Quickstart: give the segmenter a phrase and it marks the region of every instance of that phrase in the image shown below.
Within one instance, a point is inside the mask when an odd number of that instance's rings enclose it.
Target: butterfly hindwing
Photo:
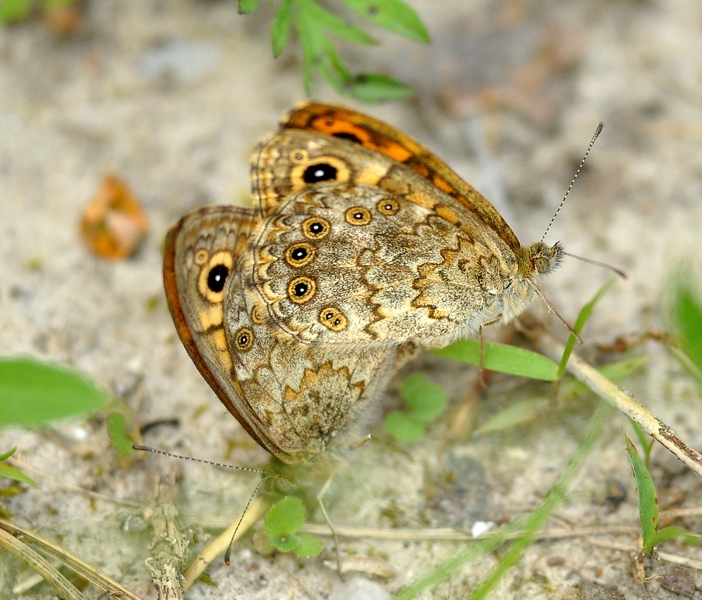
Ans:
[[[180,337],[197,368],[227,408],[258,443],[283,461],[289,463],[305,461],[324,451],[330,442],[340,434],[382,387],[398,359],[398,348],[389,347],[370,353],[362,349],[349,353],[338,349],[318,350],[282,338],[268,319],[265,309],[250,284],[247,269],[250,234],[259,226],[251,210],[222,206],[201,208],[189,214],[172,227],[167,237],[164,260],[164,281],[168,303]]]

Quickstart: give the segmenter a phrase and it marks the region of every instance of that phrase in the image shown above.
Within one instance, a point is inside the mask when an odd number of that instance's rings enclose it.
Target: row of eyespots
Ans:
[[[346,328],[347,324],[347,319],[340,310],[335,307],[331,306],[325,308],[320,312],[319,317],[320,321],[332,331],[340,331]],[[242,327],[235,333],[234,340],[236,349],[241,352],[248,352],[253,346],[255,338],[253,331],[247,327]]]
[[[331,230],[331,225],[327,220],[320,217],[311,217],[302,222],[301,226],[302,232],[306,238],[314,240],[320,240],[326,237]],[[346,210],[345,214],[345,218],[348,223],[354,225],[365,225],[371,222],[372,218],[371,212],[366,208],[362,206],[355,206]],[[304,260],[307,255],[303,250],[312,251],[315,249],[309,244],[298,244],[290,247],[286,253],[286,257],[292,265],[291,257],[294,261],[299,261]],[[376,208],[378,212],[386,216],[393,216],[399,211],[400,205],[398,201],[392,198],[378,201]],[[292,252],[296,252],[299,256],[293,256]],[[303,264],[307,264],[310,259]]]
[[[317,284],[313,278],[306,276],[299,276],[294,278],[289,282],[287,290],[288,297],[294,304],[303,304],[309,302],[317,292]],[[309,264],[316,257],[316,246],[307,242],[298,242],[288,247],[285,251],[284,256],[287,263],[293,267],[298,268]],[[302,234],[309,239],[320,240],[326,237],[331,231],[331,224],[327,220],[320,217],[310,217],[301,224]],[[333,331],[339,331],[345,329],[348,323],[344,314],[335,307],[327,307],[320,312],[319,317],[320,322]],[[368,209],[362,206],[355,206],[346,210],[345,219],[350,224],[358,226],[366,225],[372,221],[372,214]],[[391,197],[380,201],[375,205],[378,212],[387,216],[395,215],[400,210],[400,203]]]
[[[288,285],[288,296],[293,303],[298,304],[306,303],[314,297],[318,286],[313,278],[306,276],[300,276],[292,279]],[[301,267],[310,263],[316,255],[316,247],[307,242],[299,242],[288,247],[285,252],[285,258],[288,264],[294,267]],[[346,328],[348,323],[344,314],[337,307],[325,307],[319,314],[319,321],[332,331],[340,331]],[[302,231],[308,238],[319,239],[325,237],[331,230],[331,224],[323,218],[312,217],[305,220],[302,225]]]
[[[305,303],[312,299],[316,292],[316,282],[309,277],[300,276],[293,279],[288,285],[288,296],[293,303],[300,304]],[[287,248],[284,255],[286,261],[290,266],[298,268],[307,265],[315,258],[316,252],[315,246],[307,241],[294,244]],[[318,217],[310,217],[301,224],[302,233],[306,238],[317,241],[326,237],[331,230],[331,224],[325,219]]]
[[[346,222],[352,225],[361,226],[369,224],[372,220],[372,214],[368,209],[362,206],[355,206],[346,210],[345,215]],[[393,216],[399,211],[400,205],[398,201],[392,198],[388,198],[380,201],[376,204],[376,208],[379,213],[385,216]]]

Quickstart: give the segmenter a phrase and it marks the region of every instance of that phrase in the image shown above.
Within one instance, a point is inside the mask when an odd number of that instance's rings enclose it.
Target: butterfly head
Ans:
[[[563,247],[560,242],[556,242],[553,246],[548,246],[542,242],[537,242],[528,247],[522,247],[523,256],[522,267],[525,272],[521,275],[529,277],[545,275],[556,269],[560,264],[564,255]]]

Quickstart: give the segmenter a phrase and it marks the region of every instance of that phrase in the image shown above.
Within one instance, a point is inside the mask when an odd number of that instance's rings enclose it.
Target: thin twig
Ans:
[[[250,503],[242,518],[237,518],[228,529],[223,532],[195,558],[184,572],[183,590],[187,591],[212,561],[217,557],[223,554],[233,541],[243,536],[267,511],[271,503],[266,499],[259,497]]]
[[[478,536],[448,528],[422,529],[387,529],[347,527],[335,527],[339,537],[366,539],[381,539],[403,541],[475,541],[488,538],[496,533],[497,529]],[[634,537],[641,531],[633,526],[601,526],[570,528],[554,528],[541,531],[536,535],[536,539],[556,539],[600,535],[629,535]],[[330,536],[334,535],[325,524],[308,524],[302,526],[301,531],[321,536]],[[527,532],[521,531],[514,531],[502,534],[505,540],[518,539]]]
[[[645,408],[636,402],[632,394],[624,390],[603,376],[573,352],[566,367],[568,372],[592,391],[610,404],[617,410],[630,418],[689,468],[694,473],[702,479],[702,455],[676,435],[674,431],[661,420]],[[535,342],[542,352],[554,360],[559,361],[562,351],[562,344],[548,334],[542,333]]]

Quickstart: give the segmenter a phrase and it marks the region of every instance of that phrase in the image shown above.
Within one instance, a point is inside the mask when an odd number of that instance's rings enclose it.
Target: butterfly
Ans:
[[[179,335],[195,365],[226,407],[259,444],[287,464],[310,460],[344,437],[414,347],[441,347],[460,337],[472,335],[486,323],[507,322],[522,312],[537,293],[539,279],[557,267],[563,257],[562,245],[538,242],[524,247],[496,209],[442,161],[398,129],[351,109],[306,102],[285,115],[278,131],[261,142],[252,155],[251,174],[254,208],[219,206],[196,209],[172,226],[166,238],[163,272],[167,301]]]

